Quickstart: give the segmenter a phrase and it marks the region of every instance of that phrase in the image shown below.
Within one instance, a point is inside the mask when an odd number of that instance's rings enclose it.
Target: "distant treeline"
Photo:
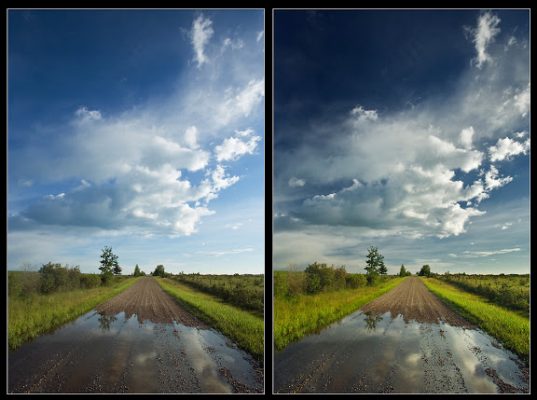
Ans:
[[[291,297],[303,294],[313,294],[323,292],[335,291],[345,289],[354,289],[367,286],[372,286],[392,278],[385,275],[373,275],[368,281],[367,274],[348,273],[344,266],[337,267],[333,265],[329,266],[327,264],[315,262],[307,267],[304,271],[274,271],[274,295],[277,297]]]
[[[496,304],[515,310],[529,312],[529,275],[504,274],[496,275],[480,275],[454,274],[447,273],[443,275],[436,275],[437,278],[457,286],[462,289],[485,297]]]
[[[246,310],[252,311],[261,314],[264,312],[264,279],[263,275],[255,275],[249,274],[241,275],[237,274],[231,275],[202,275],[197,273],[193,274],[178,274],[171,278],[186,284],[194,288],[216,296],[226,302],[230,303]]]
[[[87,289],[97,287],[103,285],[110,285],[112,281],[103,282],[101,275],[97,274],[89,274],[81,273],[78,266],[73,267],[63,266],[58,263],[53,263],[49,262],[41,267],[38,272],[32,271],[8,271],[8,293],[10,297],[14,296],[21,297],[39,293],[43,294],[80,289]],[[113,280],[114,282],[122,278],[116,275]]]

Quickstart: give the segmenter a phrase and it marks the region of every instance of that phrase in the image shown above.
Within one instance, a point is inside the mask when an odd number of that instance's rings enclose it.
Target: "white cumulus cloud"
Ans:
[[[486,172],[485,177],[485,186],[488,191],[494,189],[499,188],[511,182],[513,178],[509,176],[503,177],[499,177],[499,171],[494,165],[490,165],[490,170]]]
[[[508,137],[498,139],[497,143],[489,148],[490,159],[492,162],[497,161],[510,160],[514,156],[521,154],[525,154],[529,151],[530,145],[530,139],[528,139],[523,143],[519,142]]]
[[[217,161],[230,161],[235,160],[244,155],[249,154],[253,154],[261,137],[256,135],[252,135],[253,130],[247,130],[245,131],[238,131],[237,135],[226,139],[219,145],[215,146],[215,152]]]

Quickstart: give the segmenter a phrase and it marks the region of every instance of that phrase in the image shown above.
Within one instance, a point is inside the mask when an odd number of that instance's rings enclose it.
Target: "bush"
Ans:
[[[348,274],[345,278],[347,288],[355,289],[361,287],[363,287],[367,285],[367,279],[365,275],[361,274]]]
[[[99,274],[82,274],[80,278],[80,284],[81,288],[88,289],[97,287],[101,285],[101,278]]]
[[[378,274],[376,273],[370,273],[368,274],[367,275],[367,281],[368,285],[373,286],[379,283],[381,280]]]
[[[8,271],[8,293],[9,297],[26,297],[32,294],[40,291],[41,282],[40,281],[40,274],[35,271],[28,271],[30,272],[22,271]]]
[[[320,274],[309,272],[306,276],[306,291],[307,293],[312,294],[320,292],[322,288],[321,285],[321,279]]]
[[[289,294],[289,289],[287,283],[287,273],[284,271],[274,271],[273,275],[274,283],[273,281],[274,295],[276,297],[287,297]]]
[[[102,285],[107,286],[114,282],[114,276],[112,271],[105,271],[100,274],[101,282]]]
[[[63,267],[58,263],[54,264],[50,262],[43,265],[39,271],[41,278],[41,283],[40,287],[42,293],[50,293],[58,291],[63,291],[76,289],[80,287],[80,278],[81,274],[78,266],[71,268],[67,266]]]

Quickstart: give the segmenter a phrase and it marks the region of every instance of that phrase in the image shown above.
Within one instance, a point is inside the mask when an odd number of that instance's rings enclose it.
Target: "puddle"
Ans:
[[[179,323],[156,323],[146,320],[140,323],[136,315],[127,315],[123,312],[113,315],[100,314],[93,310],[50,334],[45,334],[9,354],[9,370],[8,375],[10,392],[52,392],[75,393],[79,392],[180,393],[228,393],[239,390],[237,384],[252,391],[262,391],[263,383],[254,367],[256,363],[249,354],[239,349],[224,336],[213,329],[187,326]]]
[[[416,393],[498,393],[498,378],[507,386],[519,392],[528,391],[528,383],[522,373],[518,359],[513,353],[501,347],[492,337],[480,330],[451,326],[447,324],[421,323],[414,321],[405,322],[400,315],[393,319],[389,312],[379,315],[357,311],[318,333],[311,335],[275,354],[274,388],[276,392],[325,392]]]

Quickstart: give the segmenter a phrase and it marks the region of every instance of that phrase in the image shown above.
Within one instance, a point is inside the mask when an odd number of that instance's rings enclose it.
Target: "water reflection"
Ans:
[[[365,317],[364,321],[366,322],[367,330],[369,331],[373,331],[376,329],[377,323],[383,320],[383,316],[376,314],[372,312],[366,312],[368,313],[364,313]]]
[[[113,315],[109,315],[103,314],[98,314],[100,315],[98,319],[99,325],[101,330],[106,331],[110,331],[111,326],[117,319],[117,317]]]
[[[230,343],[228,339],[216,330],[195,328],[174,322],[170,324],[152,322],[147,319],[142,326],[134,314],[129,317],[126,312],[113,315],[92,311],[48,335],[43,335],[9,354],[9,391],[54,392],[60,390],[71,393],[90,391],[114,392],[127,390],[132,393],[153,392],[184,393],[202,392],[206,393],[213,392],[227,393],[235,390],[262,392],[262,382],[255,367],[255,363],[251,356]],[[34,382],[30,388],[27,383],[49,372],[51,360],[63,360],[55,374],[61,382],[56,379],[47,379]]]
[[[274,367],[275,392],[321,392],[336,393],[361,392],[372,393],[383,392],[406,393],[495,393],[503,390],[521,392],[528,391],[528,383],[514,354],[503,348],[495,345],[495,340],[481,330],[452,326],[446,323],[422,323],[414,321],[406,322],[401,315],[392,320],[390,312],[379,314],[371,312],[365,313],[359,311],[332,325],[315,335],[310,335],[275,354]]]

